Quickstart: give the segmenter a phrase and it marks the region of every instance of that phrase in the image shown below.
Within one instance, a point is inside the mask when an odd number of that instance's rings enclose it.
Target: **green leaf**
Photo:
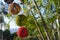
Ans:
[[[22,3],[25,4],[29,1],[27,0],[21,0]]]
[[[9,14],[5,15],[9,18],[11,17],[11,14]]]
[[[10,24],[7,24],[7,27],[10,28]]]
[[[55,14],[52,18],[48,18],[48,23],[50,23],[54,22],[57,18],[57,16]]]
[[[60,14],[60,8],[58,8],[57,11],[58,14]]]
[[[38,3],[40,6],[42,4],[42,0],[38,0],[37,4]]]

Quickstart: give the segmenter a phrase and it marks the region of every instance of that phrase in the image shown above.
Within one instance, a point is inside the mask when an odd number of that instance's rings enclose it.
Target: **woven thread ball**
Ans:
[[[5,3],[10,4],[15,0],[4,0]]]
[[[12,15],[16,15],[20,12],[21,8],[19,5],[20,4],[15,3],[11,3],[13,4],[10,4],[8,10],[9,8],[9,13],[14,14]]]
[[[25,25],[27,21],[27,17],[25,15],[21,14],[20,16],[19,14],[16,18],[16,21],[15,21],[18,26],[24,26]]]
[[[17,36],[21,38],[24,38],[28,36],[28,30],[24,27],[20,27],[17,31]]]

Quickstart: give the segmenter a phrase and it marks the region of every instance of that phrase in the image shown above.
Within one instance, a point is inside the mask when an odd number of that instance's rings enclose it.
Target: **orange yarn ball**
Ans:
[[[13,14],[14,15],[18,14],[20,12],[21,8],[19,5],[20,4],[15,3],[11,3],[13,4],[10,4],[8,10],[9,8],[9,13]]]

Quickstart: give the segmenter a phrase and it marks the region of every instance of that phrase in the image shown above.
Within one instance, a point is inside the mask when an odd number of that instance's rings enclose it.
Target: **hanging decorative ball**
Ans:
[[[18,15],[16,18],[16,24],[19,26],[24,26],[25,25],[27,21],[27,17],[25,15],[21,14],[22,15]]]
[[[20,12],[21,8],[19,5],[20,4],[15,3],[11,3],[13,4],[10,4],[8,10],[10,11],[8,12],[14,15],[16,15]]]
[[[4,0],[5,3],[10,4],[15,0]]]
[[[21,38],[24,38],[28,36],[28,30],[24,27],[23,26],[21,27],[17,30],[17,36]]]

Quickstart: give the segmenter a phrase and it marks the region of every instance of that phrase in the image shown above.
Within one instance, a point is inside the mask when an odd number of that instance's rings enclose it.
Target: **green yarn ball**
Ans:
[[[24,26],[25,25],[27,21],[27,17],[24,15],[18,15],[16,18],[16,24],[19,26]]]

